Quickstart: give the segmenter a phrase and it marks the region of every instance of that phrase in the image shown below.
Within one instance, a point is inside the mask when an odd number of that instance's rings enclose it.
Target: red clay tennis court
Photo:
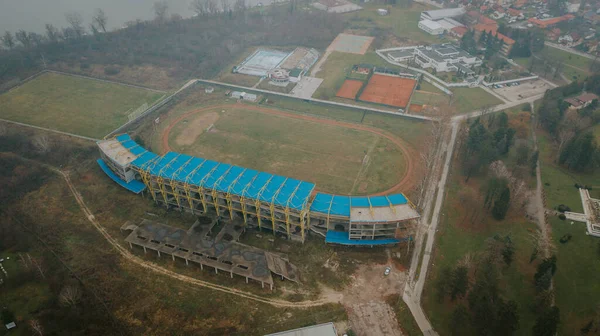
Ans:
[[[360,97],[360,100],[402,108],[406,107],[410,99],[413,89],[417,82],[413,79],[399,77],[380,74],[374,74],[371,78]]]
[[[353,80],[347,79],[340,88],[336,95],[338,97],[342,98],[355,99],[356,95],[359,91],[363,84],[364,83],[358,80]]]

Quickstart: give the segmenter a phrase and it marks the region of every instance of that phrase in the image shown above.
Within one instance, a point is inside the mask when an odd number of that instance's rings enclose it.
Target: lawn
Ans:
[[[96,138],[101,138],[127,121],[127,115],[140,106],[145,103],[151,104],[164,94],[153,91],[112,83],[77,77],[52,73],[46,73],[0,96],[0,106],[2,110],[2,118],[24,123]]]
[[[405,8],[389,6],[383,6],[389,10],[389,15],[385,16],[381,16],[377,13],[377,9],[383,7],[379,4],[360,4],[365,8],[357,12],[345,14],[351,29],[372,29],[376,28],[388,30],[396,36],[396,38],[404,42],[412,42],[412,44],[427,43],[442,43],[443,39],[429,34],[417,27],[421,12],[432,8],[415,2],[410,8]]]
[[[486,214],[482,203],[478,201],[474,204],[465,202],[469,194],[477,194],[483,182],[480,178],[472,178],[466,184],[456,161],[447,185],[447,191],[440,220],[439,231],[436,235],[436,246],[425,287],[422,301],[425,312],[435,328],[440,334],[448,328],[455,303],[451,303],[447,297],[443,303],[439,303],[436,298],[435,283],[442,269],[455,266],[465,255],[470,254],[477,258],[487,247],[486,240],[496,235],[503,236],[510,235],[515,247],[515,257],[513,263],[509,266],[501,266],[500,272],[502,276],[499,282],[504,298],[517,302],[520,321],[519,335],[530,335],[535,318],[530,308],[535,292],[533,284],[533,274],[535,270],[535,264],[530,264],[529,259],[533,249],[532,243],[529,238],[531,230],[535,229],[535,224],[526,221],[521,213],[514,213],[502,221],[496,221]],[[459,298],[459,302],[467,300]],[[471,334],[465,331],[465,335]]]
[[[354,65],[363,63],[382,67],[393,68],[400,68],[388,63],[374,52],[368,52],[364,55],[346,53],[334,51],[328,57],[320,71],[316,75],[316,77],[325,79],[313,96],[313,98],[324,99],[329,99],[335,97],[337,92],[347,77]]]
[[[502,101],[484,90],[480,88],[453,88],[452,90],[454,94],[452,104],[458,113],[470,112],[485,107],[502,104]]]
[[[553,208],[561,204],[568,205],[574,212],[582,212],[583,210],[578,189],[573,186],[577,183],[583,185],[600,186],[600,174],[577,174],[555,163],[556,153],[556,149],[554,145],[550,140],[549,135],[543,131],[537,129],[538,144],[540,152],[540,156],[542,172],[542,181],[544,184],[544,191],[546,195],[547,203],[547,208]]]
[[[600,302],[600,284],[597,280],[597,276],[600,272],[600,240],[586,235],[585,223],[574,222],[571,226],[570,221],[563,221],[555,217],[550,217],[550,222],[557,258],[557,271],[555,277],[556,305],[561,309],[561,326],[562,334],[569,334],[574,330],[582,329],[592,319],[598,316],[599,311],[598,302]],[[554,161],[556,151],[547,133],[537,129],[538,144],[540,149],[540,156],[542,177],[548,208],[561,204],[566,204],[575,212],[583,212],[578,190],[574,187],[575,183],[586,184],[596,186],[600,186],[600,175],[575,174],[558,165]],[[572,235],[571,241],[562,245],[558,240],[566,234]]]
[[[320,190],[333,193],[352,194],[367,194],[382,191],[393,186],[401,177],[406,168],[402,151],[386,138],[371,132],[339,126],[330,125],[254,111],[241,107],[237,109],[229,109],[223,114],[220,109],[209,110],[195,114],[176,124],[169,136],[169,144],[173,150],[254,169],[314,182]],[[204,130],[212,124],[213,128],[207,132],[193,130]],[[363,162],[366,153],[369,159]]]

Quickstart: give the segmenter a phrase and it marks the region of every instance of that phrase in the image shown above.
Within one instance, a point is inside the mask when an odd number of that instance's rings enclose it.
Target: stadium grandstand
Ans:
[[[325,237],[327,243],[368,246],[394,244],[409,238],[408,224],[419,216],[414,205],[402,194],[383,196],[353,196],[333,195],[317,192],[314,183],[308,182],[178,153],[170,152],[160,156],[143,148],[125,133],[110,139],[98,141],[101,157],[98,162],[103,171],[112,179],[126,189],[137,194],[147,192],[154,201],[170,208],[188,211],[194,214],[202,214],[214,211],[217,216],[228,217],[232,220],[241,220],[245,225],[273,231],[290,239],[304,242],[309,230]]]

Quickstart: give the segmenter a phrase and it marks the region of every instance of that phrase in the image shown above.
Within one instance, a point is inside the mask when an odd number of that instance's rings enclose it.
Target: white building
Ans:
[[[377,13],[382,16],[388,15],[389,13],[387,9],[383,9],[379,8],[381,9],[377,9]]]
[[[232,98],[243,100],[247,100],[253,102],[255,102],[257,99],[257,95],[244,92],[234,91],[230,94]]]
[[[445,30],[443,26],[436,22],[431,20],[426,19],[424,20],[419,21],[418,26],[419,28],[432,35],[439,35],[444,34]]]
[[[443,9],[427,11],[422,12],[420,18],[422,20],[428,20],[435,21],[447,18],[455,18],[464,15],[466,12],[464,8],[449,8],[447,9]]]
[[[451,44],[438,44],[440,45],[422,46],[408,48],[404,48],[388,52],[387,57],[396,62],[404,62],[413,59],[421,68],[433,68],[439,72],[448,72],[459,71],[469,76],[475,75],[473,68],[482,64],[482,60]]]

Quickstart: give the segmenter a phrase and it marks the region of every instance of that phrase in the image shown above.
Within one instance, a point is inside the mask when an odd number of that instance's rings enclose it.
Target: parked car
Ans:
[[[390,268],[389,266],[385,268],[384,275],[387,276],[391,273],[391,266]]]

